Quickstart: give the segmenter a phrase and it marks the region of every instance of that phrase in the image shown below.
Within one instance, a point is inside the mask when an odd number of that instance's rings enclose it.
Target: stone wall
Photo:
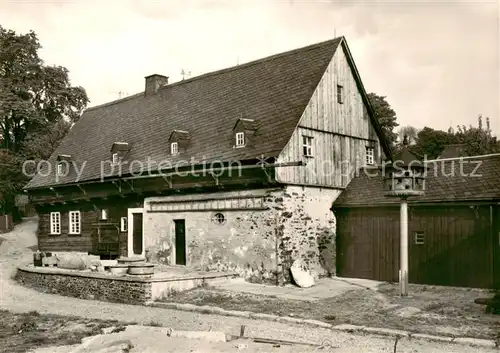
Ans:
[[[185,219],[187,266],[204,271],[233,271],[250,280],[275,283],[277,267],[276,260],[276,233],[280,210],[274,203],[274,197],[267,198],[282,191],[274,189],[263,189],[235,192],[222,192],[215,194],[204,194],[147,198],[144,203],[144,221],[145,247],[153,263],[175,264],[175,227],[174,220]],[[224,217],[224,223],[217,223],[214,219],[215,213],[221,213]],[[179,206],[180,202],[188,204]]]
[[[86,299],[93,299],[114,302],[134,304],[139,304],[144,303],[150,300],[152,296],[151,289],[151,283],[147,281],[139,279],[115,279],[105,278],[104,275],[90,274],[83,275],[73,272],[66,272],[55,270],[45,271],[40,268],[34,271],[18,269],[15,279],[24,285],[35,289],[44,292]]]
[[[302,259],[316,276],[335,275],[335,219],[330,207],[341,191],[321,188],[288,186],[280,189],[249,190],[237,192],[223,192],[215,194],[159,197],[144,199],[144,222],[145,246],[152,262],[171,264],[175,264],[175,232],[174,219],[184,219],[186,226],[186,240],[187,266],[201,270],[234,271],[247,280],[280,284],[290,281],[289,269],[294,260]],[[261,209],[243,209],[235,200],[246,197],[262,198]],[[225,216],[225,222],[221,224],[214,223],[213,216],[219,212]],[[182,212],[178,208],[179,202],[190,202],[189,206],[184,205]],[[223,203],[222,209],[218,210],[219,204]]]
[[[340,190],[310,187],[287,186],[283,193],[282,207],[283,211],[281,215],[282,229],[278,255],[283,269],[283,280],[287,283],[290,279],[288,270],[295,259],[302,259],[315,276],[335,275],[335,257],[336,253],[335,244],[336,226],[335,217],[331,209],[333,203],[340,193]]]

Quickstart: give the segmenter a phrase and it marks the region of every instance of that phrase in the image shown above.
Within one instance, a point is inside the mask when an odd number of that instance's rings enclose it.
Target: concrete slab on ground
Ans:
[[[237,281],[231,281],[217,285],[216,288],[234,292],[246,293],[250,294],[270,296],[274,296],[278,298],[285,299],[312,301],[339,296],[344,293],[351,290],[363,288],[376,290],[382,282],[360,279],[328,278],[323,278],[318,280],[313,287],[306,288],[302,288],[292,285],[281,286],[283,287],[269,285],[250,283],[239,280]]]

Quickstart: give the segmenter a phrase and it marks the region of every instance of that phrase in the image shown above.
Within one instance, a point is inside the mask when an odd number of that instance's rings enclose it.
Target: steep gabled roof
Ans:
[[[230,161],[255,159],[261,157],[277,157],[289,140],[302,114],[340,43],[348,50],[344,39],[342,37],[269,57],[230,68],[206,74],[161,87],[157,93],[146,95],[142,92],[129,97],[87,109],[73,127],[49,161],[59,154],[70,154],[79,167],[85,162],[80,178],[76,180],[74,174],[56,179],[54,170],[46,177],[47,171],[43,170],[31,180],[26,189],[37,188],[101,179],[101,162],[110,160],[110,147],[114,141],[126,141],[130,147],[128,161],[135,161],[134,173],[141,169],[141,161],[144,169],[148,167],[147,161],[175,163],[179,160],[208,161]],[[260,123],[255,135],[255,144],[250,148],[233,148],[233,128],[238,119],[243,116]],[[189,131],[191,145],[183,156],[170,156],[168,143],[169,137],[174,130]],[[386,146],[380,127],[371,113],[370,116],[382,142]],[[366,99],[364,88],[361,95]],[[350,66],[355,70],[353,61]],[[357,85],[362,88],[360,80]]]
[[[500,183],[498,183],[500,172],[500,154],[429,161],[426,164],[428,168],[424,196],[410,197],[409,202],[414,203],[459,202],[466,201],[491,201],[500,200]],[[400,199],[384,196],[382,171],[361,169],[351,181],[344,192],[340,195],[334,203],[334,207],[345,207],[382,206],[386,204],[398,204]]]

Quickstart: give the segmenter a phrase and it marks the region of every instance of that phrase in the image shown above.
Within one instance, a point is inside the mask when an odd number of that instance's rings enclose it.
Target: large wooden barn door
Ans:
[[[491,213],[492,211],[492,216],[493,230],[492,239],[493,261],[493,285],[492,287],[496,289],[500,289],[500,206],[495,206],[497,207],[492,206]]]
[[[489,206],[435,206],[409,207],[409,283],[471,287],[491,288],[495,285],[500,287],[500,213],[498,208],[492,212]],[[363,278],[385,281],[398,281],[399,259],[399,207],[391,208],[363,208],[337,211],[337,272],[339,276]]]
[[[395,281],[398,277],[399,250],[397,240],[399,225],[398,213],[392,210],[373,209],[359,209],[341,210],[336,212],[337,222],[337,274],[342,277],[362,278],[386,281]]]
[[[413,210],[410,222],[409,241],[410,282],[415,283],[451,286],[490,288],[493,283],[493,256],[491,244],[491,237],[492,233],[490,211],[489,206],[457,206],[453,207],[420,207]],[[416,235],[418,231],[422,236],[417,242]]]

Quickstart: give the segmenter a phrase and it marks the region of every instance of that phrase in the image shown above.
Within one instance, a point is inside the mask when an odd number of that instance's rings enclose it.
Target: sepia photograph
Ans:
[[[0,0],[0,353],[213,353],[217,352],[270,353],[334,352],[341,353],[500,353],[500,2],[491,0]]]

